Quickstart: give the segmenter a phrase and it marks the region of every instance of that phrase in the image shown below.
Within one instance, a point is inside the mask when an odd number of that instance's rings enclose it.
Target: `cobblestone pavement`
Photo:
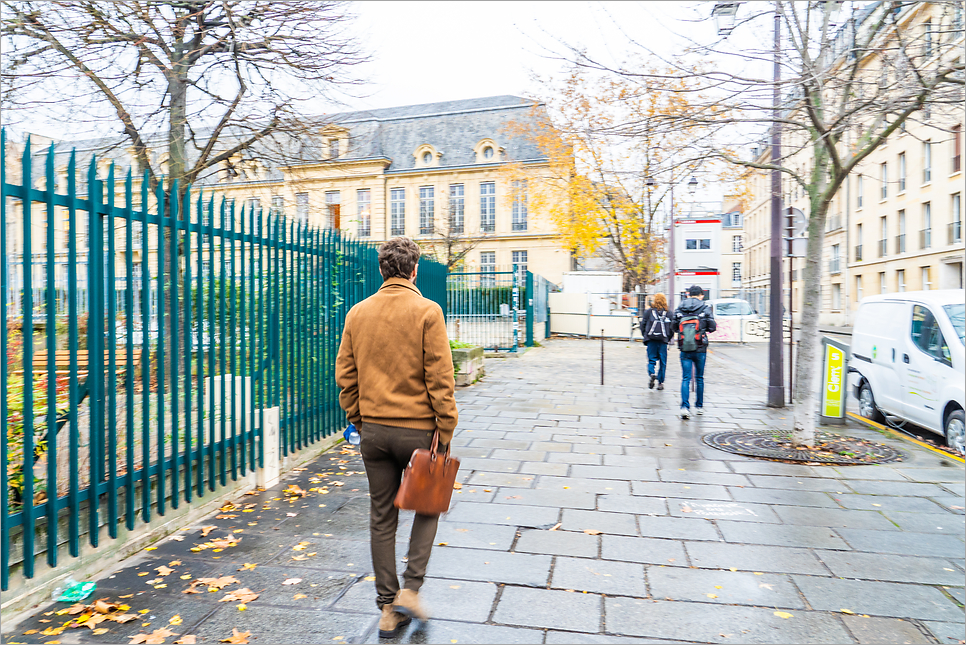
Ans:
[[[642,345],[606,342],[605,383],[600,387],[600,345],[597,341],[555,340],[518,358],[488,361],[486,379],[457,393],[462,421],[452,445],[463,461],[451,511],[442,519],[423,594],[435,619],[409,627],[396,641],[418,643],[582,643],[683,642],[766,643],[961,643],[964,639],[964,468],[943,456],[855,425],[846,431],[902,448],[906,460],[890,465],[838,467],[796,465],[756,460],[714,450],[699,442],[703,433],[723,429],[788,427],[791,415],[763,407],[764,390],[734,359],[739,349],[708,358],[705,416],[678,420],[680,369],[672,348],[666,391],[648,390]],[[57,638],[62,642],[128,643],[128,636],[162,627],[213,644],[236,629],[252,632],[251,643],[379,642],[367,540],[368,498],[357,454],[337,448],[272,490],[236,501],[240,509],[182,530],[183,542],[169,539],[129,561],[101,583],[96,597],[136,595],[124,601],[145,617],[99,636],[86,629],[69,629]],[[49,642],[51,638],[22,632],[61,624],[62,616],[44,614],[60,606],[45,608],[5,637],[5,642]],[[192,578],[229,575],[240,580],[219,593],[181,594]],[[190,550],[234,529],[243,541],[216,554],[213,549]],[[217,601],[240,586],[262,594],[240,611],[236,602]],[[173,562],[168,586],[146,585],[144,573]],[[293,483],[310,492],[287,503],[280,487]],[[399,539],[407,536],[412,516],[403,518]],[[205,539],[199,532],[204,525],[219,526]],[[317,488],[327,481],[329,493],[321,496]]]

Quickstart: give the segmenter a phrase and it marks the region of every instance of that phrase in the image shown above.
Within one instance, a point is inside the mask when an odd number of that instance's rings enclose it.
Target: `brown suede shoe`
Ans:
[[[418,619],[424,621],[429,619],[429,615],[420,602],[418,593],[414,591],[406,589],[401,589],[397,594],[393,606],[396,611]]]
[[[397,636],[401,628],[407,625],[411,622],[411,617],[395,611],[392,605],[382,605],[382,614],[379,623],[379,634],[380,638],[393,638]]]

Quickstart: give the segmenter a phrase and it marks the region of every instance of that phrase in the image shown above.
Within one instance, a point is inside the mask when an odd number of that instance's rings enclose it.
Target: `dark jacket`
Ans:
[[[717,327],[713,315],[712,305],[703,301],[693,298],[686,298],[675,310],[673,318],[673,327],[676,333],[680,328],[680,321],[686,317],[696,316],[700,319],[698,332],[702,332],[702,341],[697,351],[706,353],[708,344],[707,334],[715,332]],[[678,332],[678,348],[681,349],[683,342],[683,336]]]
[[[648,338],[647,334],[656,318],[657,309],[649,308],[644,313],[640,320],[640,327],[644,343],[651,342],[659,342]],[[674,327],[671,313],[666,311],[668,322],[668,330],[670,334],[666,342],[670,343],[674,335]]]

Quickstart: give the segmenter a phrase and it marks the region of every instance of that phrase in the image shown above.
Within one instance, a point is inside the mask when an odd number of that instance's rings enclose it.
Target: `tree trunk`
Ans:
[[[803,298],[800,321],[801,326],[793,398],[794,403],[793,418],[794,427],[792,440],[795,445],[813,446],[815,437],[817,398],[814,386],[814,377],[818,368],[816,362],[819,357],[818,319],[821,307],[821,283],[825,225],[829,204],[819,200],[813,200],[816,204],[812,207],[809,218],[805,273],[803,279]]]

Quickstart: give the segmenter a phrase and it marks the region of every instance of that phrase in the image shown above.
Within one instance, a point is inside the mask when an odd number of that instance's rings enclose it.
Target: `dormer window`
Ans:
[[[333,159],[337,159],[340,155],[340,146],[339,139],[335,138],[331,138],[328,142],[330,158]]]
[[[476,163],[492,163],[502,161],[504,150],[497,145],[496,142],[489,138],[485,138],[477,143],[474,147],[474,151],[476,158]]]
[[[415,166],[420,168],[435,167],[439,166],[439,161],[443,153],[437,150],[431,144],[422,144],[415,150],[413,154],[415,161]]]

